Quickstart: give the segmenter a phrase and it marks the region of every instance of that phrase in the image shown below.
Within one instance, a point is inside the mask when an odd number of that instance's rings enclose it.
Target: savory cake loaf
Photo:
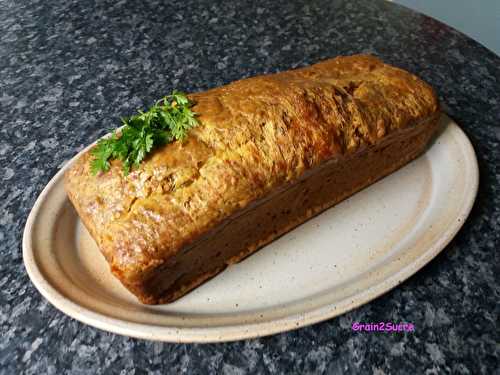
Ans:
[[[153,304],[171,302],[220,272],[308,219],[399,168],[422,153],[437,128],[439,109],[437,97],[430,86],[406,71],[390,66],[372,56],[359,55],[332,59],[305,68],[240,80],[224,86],[189,95],[200,124],[190,131],[185,142],[176,141],[158,149],[128,175],[123,174],[120,161],[112,161],[110,171],[93,176],[90,170],[91,152],[84,153],[65,174],[65,185],[71,202],[107,260],[114,275],[145,304]]]

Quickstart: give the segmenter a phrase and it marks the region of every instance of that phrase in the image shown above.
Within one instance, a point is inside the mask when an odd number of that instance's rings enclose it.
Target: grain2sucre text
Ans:
[[[409,323],[379,322],[374,323],[374,322],[367,323],[361,322],[353,322],[351,327],[353,331],[360,332],[415,332],[415,327],[413,323]]]

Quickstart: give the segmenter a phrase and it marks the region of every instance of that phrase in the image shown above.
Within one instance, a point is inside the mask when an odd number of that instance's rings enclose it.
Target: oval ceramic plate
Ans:
[[[177,342],[209,342],[234,340],[267,335],[304,326],[336,316],[363,304],[391,289],[416,272],[440,252],[459,230],[471,209],[478,187],[478,168],[473,148],[465,135],[453,121],[443,115],[441,133],[424,155],[400,170],[314,218],[273,242],[242,262],[233,266],[174,303],[160,306],[141,305],[109,272],[107,264],[68,200],[63,187],[63,174],[69,163],[53,178],[40,195],[28,219],[24,233],[23,250],[25,266],[32,281],[44,297],[60,310],[80,321],[108,331],[141,338]]]

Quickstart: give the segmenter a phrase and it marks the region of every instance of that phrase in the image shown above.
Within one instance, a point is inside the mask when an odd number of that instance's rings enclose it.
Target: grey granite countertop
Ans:
[[[297,373],[454,374],[492,374],[500,368],[499,298],[500,292],[500,58],[477,43],[441,23],[386,1],[265,1],[186,1],[171,2],[127,0],[4,0],[0,2],[0,298],[0,374],[192,373],[197,374]],[[328,57],[363,52],[372,53],[420,75],[436,88],[446,110],[463,128],[474,145],[479,161],[481,177],[479,195],[469,219],[450,245],[425,268],[383,297],[340,317],[292,332],[234,343],[191,345],[150,342],[111,334],[79,323],[53,308],[33,287],[23,266],[21,243],[24,224],[37,195],[66,160],[91,141],[116,125],[119,117],[147,104],[174,88],[189,91],[202,90],[247,76],[305,65]],[[414,322],[416,331],[398,334],[352,332],[350,327],[353,321]]]

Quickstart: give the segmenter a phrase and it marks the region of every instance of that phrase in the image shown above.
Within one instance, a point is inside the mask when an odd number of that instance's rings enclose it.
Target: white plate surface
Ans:
[[[288,233],[237,265],[231,266],[225,271],[175,303],[159,306],[146,306],[139,303],[109,272],[107,264],[68,200],[63,187],[63,174],[70,162],[50,181],[36,202],[26,224],[23,241],[24,262],[31,280],[45,298],[62,311],[80,321],[105,330],[140,338],[177,342],[205,342],[226,341],[267,335],[301,327],[336,316],[361,305],[389,290],[416,272],[440,252],[459,230],[468,215],[477,192],[478,170],[475,154],[467,137],[453,121],[444,115],[441,119],[443,131],[425,154],[405,167]]]

